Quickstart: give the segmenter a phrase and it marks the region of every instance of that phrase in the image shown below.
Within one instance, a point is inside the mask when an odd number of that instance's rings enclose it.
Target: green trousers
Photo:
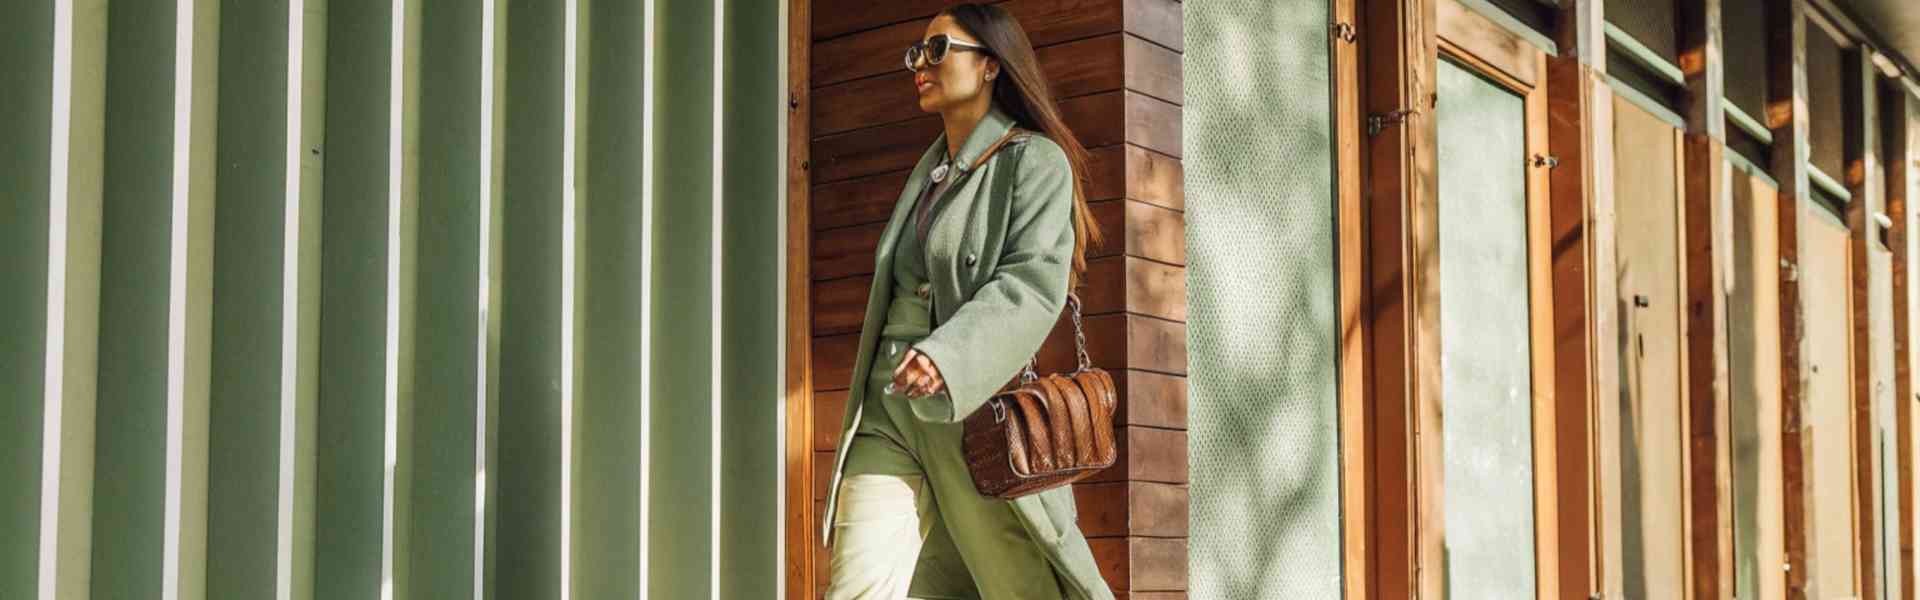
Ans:
[[[906,408],[904,395],[887,391],[893,369],[905,354],[910,339],[882,339],[869,376],[871,396],[880,406],[869,405],[867,414],[849,447],[836,509],[827,600],[974,599],[999,600],[1059,600],[1065,596],[1062,585],[1041,550],[1017,519],[1010,502],[980,495],[975,489],[961,453],[962,423],[934,423],[918,420]]]

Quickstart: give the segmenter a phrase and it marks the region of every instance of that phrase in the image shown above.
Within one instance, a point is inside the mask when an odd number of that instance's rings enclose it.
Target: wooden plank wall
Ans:
[[[1104,575],[1120,598],[1183,599],[1187,588],[1186,307],[1181,131],[1181,4],[1175,0],[1009,0],[1002,3],[1026,28],[1069,124],[1090,152],[1087,198],[1107,242],[1089,249],[1089,273],[1082,289],[1090,354],[1095,364],[1112,372],[1120,386],[1120,461],[1112,469],[1076,486],[1081,524]],[[940,131],[939,116],[918,112],[909,72],[899,67],[902,49],[923,35],[928,18],[948,1],[910,0],[878,4],[852,0],[816,0],[811,7],[810,121],[811,357],[815,519],[827,493],[878,238],[914,163]],[[1072,368],[1071,324],[1063,318],[1040,353],[1041,372]],[[816,590],[825,590],[829,560],[815,547]]]

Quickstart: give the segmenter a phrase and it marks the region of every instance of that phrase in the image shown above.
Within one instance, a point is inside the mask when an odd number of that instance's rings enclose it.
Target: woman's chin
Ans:
[[[934,113],[939,112],[939,104],[936,97],[928,95],[921,95],[918,99],[917,103],[920,110],[924,113]]]

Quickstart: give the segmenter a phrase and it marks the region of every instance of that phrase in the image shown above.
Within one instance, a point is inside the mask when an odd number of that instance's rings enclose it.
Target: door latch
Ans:
[[[1536,167],[1545,167],[1549,169],[1557,168],[1559,161],[1556,157],[1551,155],[1535,154],[1531,160],[1531,164]]]
[[[1408,117],[1418,113],[1412,109],[1402,109],[1383,114],[1377,113],[1368,116],[1367,123],[1368,137],[1375,137],[1388,127],[1405,123]]]
[[[1357,31],[1353,24],[1345,22],[1334,23],[1330,28],[1330,33],[1333,38],[1348,43],[1353,43],[1357,38]]]

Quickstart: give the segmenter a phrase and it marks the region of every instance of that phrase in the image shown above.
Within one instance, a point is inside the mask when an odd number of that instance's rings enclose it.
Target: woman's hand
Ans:
[[[903,391],[909,397],[915,398],[944,391],[945,383],[938,369],[931,360],[916,349],[909,348],[905,357],[892,372],[894,389]]]

